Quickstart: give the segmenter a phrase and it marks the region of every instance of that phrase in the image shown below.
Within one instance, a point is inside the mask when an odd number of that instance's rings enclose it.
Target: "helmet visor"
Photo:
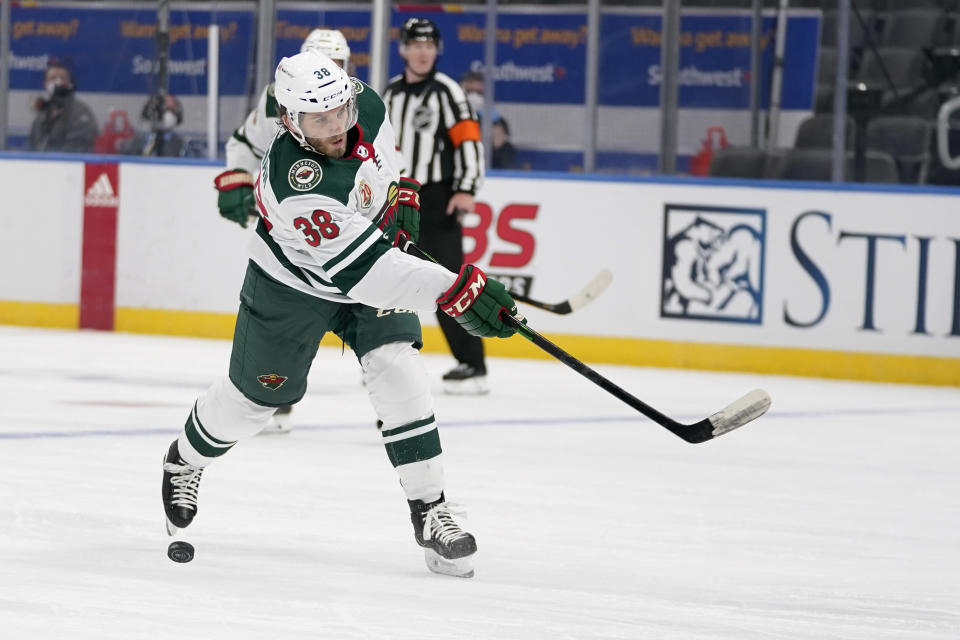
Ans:
[[[300,114],[299,127],[306,138],[325,139],[342,135],[356,124],[358,115],[355,96],[352,96],[346,103],[332,110],[321,112],[309,112]]]

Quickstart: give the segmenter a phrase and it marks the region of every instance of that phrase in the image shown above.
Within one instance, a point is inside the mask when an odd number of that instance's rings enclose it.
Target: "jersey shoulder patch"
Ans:
[[[278,118],[279,114],[278,103],[275,94],[275,87],[274,83],[270,83],[266,89],[266,96],[264,114],[267,118]]]
[[[364,139],[368,141],[375,140],[386,116],[386,108],[382,100],[372,88],[356,78],[350,78],[354,85],[359,113],[359,121],[364,133]]]
[[[355,160],[332,160],[302,148],[296,140],[288,133],[284,131],[272,144],[269,153],[269,176],[270,186],[279,203],[289,197],[311,193],[327,197],[346,205],[353,187],[359,162]]]

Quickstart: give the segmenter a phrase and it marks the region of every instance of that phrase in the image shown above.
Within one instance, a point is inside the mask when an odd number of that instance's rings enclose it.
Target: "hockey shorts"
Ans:
[[[333,332],[353,350],[358,360],[375,348],[393,342],[410,342],[418,349],[422,346],[421,330],[418,316],[415,312],[395,309],[385,310],[358,304],[345,304],[321,299],[290,288],[272,279],[251,261],[248,266],[240,296],[241,300],[235,330],[229,370],[229,378],[249,400],[265,406],[279,406],[297,403],[305,394],[308,374],[322,337],[328,332]]]

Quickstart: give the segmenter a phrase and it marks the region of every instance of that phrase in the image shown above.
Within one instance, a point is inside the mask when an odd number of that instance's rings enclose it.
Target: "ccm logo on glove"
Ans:
[[[456,317],[461,315],[474,304],[486,285],[486,274],[478,268],[474,268],[470,274],[466,282],[460,285],[461,289],[460,295],[455,299],[441,303],[440,308],[446,313],[452,317]],[[448,297],[452,293],[448,291],[441,299]]]

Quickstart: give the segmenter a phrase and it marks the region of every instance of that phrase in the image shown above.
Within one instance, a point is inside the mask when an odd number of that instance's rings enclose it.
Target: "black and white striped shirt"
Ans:
[[[466,99],[464,91],[456,81],[441,72],[435,72],[421,82],[408,83],[402,75],[392,78],[383,95],[392,125],[397,135],[399,149],[404,159],[405,174],[424,184],[450,182],[454,191],[475,194],[484,179],[484,153],[477,115]]]

